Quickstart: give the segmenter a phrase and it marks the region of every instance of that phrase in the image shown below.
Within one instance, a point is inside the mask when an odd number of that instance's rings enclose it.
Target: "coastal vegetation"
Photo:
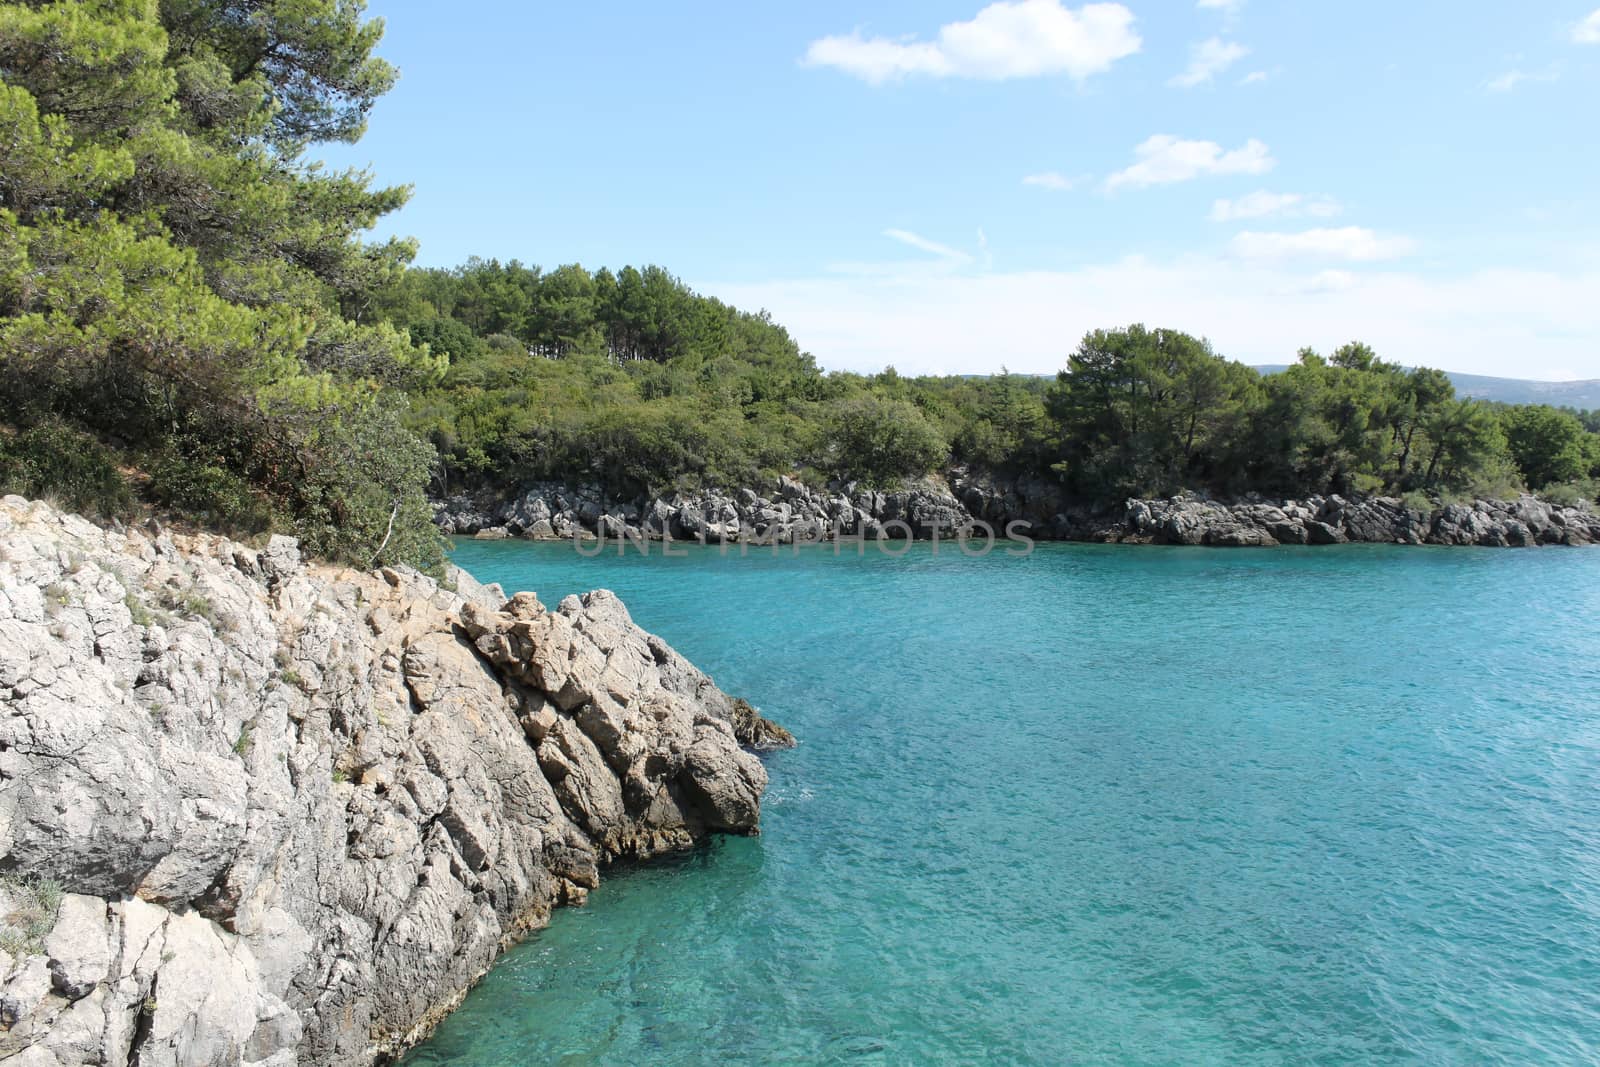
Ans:
[[[6,488],[56,493],[87,510],[116,514],[132,491],[227,526],[290,525],[317,553],[338,558],[430,561],[439,555],[423,490],[433,453],[405,427],[406,391],[439,376],[444,364],[387,322],[362,313],[372,293],[402,270],[414,251],[408,242],[365,243],[358,236],[407,197],[404,189],[375,187],[367,173],[326,171],[306,154],[314,143],[358,139],[373,101],[394,81],[394,69],[372,54],[382,30],[348,0],[263,4],[238,0],[67,0],[0,4],[0,409],[10,426],[1,447]],[[131,473],[129,489],[107,473]]]
[[[957,463],[1003,473],[1047,474],[1089,501],[1160,495],[1186,489],[1284,495],[1388,491],[1440,495],[1505,494],[1524,488],[1587,494],[1600,470],[1600,419],[1541,405],[1505,406],[1459,397],[1446,373],[1384,360],[1368,345],[1351,343],[1325,356],[1308,349],[1281,373],[1264,374],[1219,355],[1204,341],[1178,331],[1140,326],[1089,333],[1054,380],[1003,373],[987,377],[905,377],[890,368],[875,375],[823,371],[769,315],[744,313],[696,293],[659,267],[590,273],[573,264],[548,272],[514,262],[474,260],[455,270],[409,270],[380,300],[389,321],[447,358],[443,378],[415,393],[410,424],[440,451],[439,490],[542,479],[597,481],[621,493],[736,485],[787,472],[885,485]]]
[[[1263,376],[1182,332],[1137,326],[1088,334],[1054,380],[1010,374],[936,378],[824,371],[773,318],[698,294],[662,267],[589,270],[474,259],[455,269],[411,269],[412,243],[362,237],[408,195],[359,171],[330,171],[313,160],[317,143],[355,141],[396,72],[373,53],[382,29],[352,0],[262,4],[231,0],[65,0],[0,5],[0,487],[110,517],[129,515],[137,500],[230,532],[293,531],[313,554],[359,563],[439,561],[428,495],[542,479],[597,483],[619,493],[749,484],[783,474],[883,487],[951,466],[1050,478],[1088,502],[1198,488],[1221,494],[1397,493],[1441,497],[1537,490],[1565,500],[1592,499],[1600,472],[1600,419],[1544,406],[1498,406],[1457,396],[1447,376],[1355,343]]]

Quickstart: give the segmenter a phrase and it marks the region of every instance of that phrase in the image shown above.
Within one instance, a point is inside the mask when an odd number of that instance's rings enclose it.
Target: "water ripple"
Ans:
[[[1256,552],[1045,546],[1028,559],[935,557],[919,546],[902,562],[810,552],[794,558],[579,559],[566,547],[462,542],[456,557],[479,576],[547,599],[602,585],[619,591],[638,619],[801,736],[803,746],[772,757],[763,837],[718,842],[675,861],[615,872],[591,900],[506,957],[411,1064],[994,1063],[1280,1064],[1596,1062],[1600,1045],[1600,553],[1350,548]]]

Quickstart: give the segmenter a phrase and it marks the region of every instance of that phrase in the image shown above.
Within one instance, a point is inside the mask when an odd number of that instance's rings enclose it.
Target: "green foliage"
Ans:
[[[1485,404],[1465,399],[1444,402],[1424,425],[1431,445],[1422,481],[1425,486],[1465,487],[1478,496],[1499,497],[1514,495],[1515,483],[1514,472],[1506,452],[1505,440],[1492,411]]]
[[[1160,494],[1184,488],[1275,494],[1468,492],[1504,496],[1518,490],[1519,474],[1495,409],[1481,402],[1457,398],[1447,374],[1386,363],[1367,345],[1348,344],[1326,359],[1307,349],[1285,372],[1265,377],[1213,355],[1203,342],[1179,333],[1137,327],[1089,334],[1050,394],[1050,404],[1060,432],[1062,458],[1056,465],[1073,487],[1088,496],[1110,499],[1122,494]],[[1556,450],[1546,436],[1533,435],[1528,454],[1546,457]],[[1536,485],[1529,460],[1522,463],[1522,479]],[[1530,417],[1517,414],[1510,424],[1522,427]],[[1583,428],[1568,416],[1567,430]]]
[[[866,395],[847,398],[828,404],[825,416],[830,446],[822,465],[840,478],[861,480],[871,485],[887,485],[928,471],[943,460],[949,451],[945,440],[914,405],[903,400]]]
[[[112,452],[96,439],[60,421],[49,420],[11,438],[0,436],[0,492],[53,499],[72,510],[107,518],[127,515],[133,496]]]
[[[1587,432],[1582,422],[1573,414],[1543,405],[1526,405],[1510,408],[1503,413],[1501,424],[1511,454],[1526,484],[1536,489],[1589,476],[1594,468],[1592,434]]]
[[[155,621],[155,617],[142,600],[133,591],[126,591],[124,599],[124,603],[129,612],[132,623],[137,626],[148,627]]]
[[[1049,396],[1050,411],[1059,424],[1063,447],[1058,467],[1081,493],[1107,499],[1133,494],[1161,494],[1210,481],[1256,392],[1255,373],[1215,355],[1205,342],[1175,331],[1134,326],[1126,330],[1097,331],[1085,337]]]
[[[930,397],[925,408],[938,412],[956,458],[989,469],[1037,466],[1048,451],[1049,432],[1046,405],[1046,385],[1042,379],[1019,377],[1004,371],[993,378],[922,380],[918,383]]]
[[[324,397],[312,402],[293,396],[263,397],[263,404],[284,426],[283,448],[273,459],[291,484],[284,489],[291,501],[305,549],[315,555],[352,562],[363,567],[408,563],[433,571],[444,559],[424,489],[436,453],[403,426],[404,398],[383,392],[362,396]]]
[[[216,617],[214,606],[209,598],[197,591],[191,590],[180,598],[174,606],[183,613],[189,616],[209,622],[214,622]]]
[[[1369,345],[1350,343],[1326,358],[1308,350],[1286,372],[1266,377],[1215,354],[1205,342],[1177,331],[1136,327],[1088,334],[1054,384],[1018,376],[906,378],[890,368],[875,376],[822,372],[766,314],[748,315],[694,293],[660,268],[590,272],[572,264],[548,271],[514,262],[473,260],[452,271],[411,271],[381,293],[376,306],[451,362],[440,383],[414,390],[410,422],[442,455],[438,490],[546,479],[601,482],[618,493],[752,483],[774,472],[806,472],[885,485],[957,462],[1001,473],[1054,473],[1082,497],[1106,501],[1199,488],[1231,493],[1511,492],[1520,480],[1492,406],[1456,397],[1447,374],[1384,362]],[[1600,470],[1600,445],[1588,465]]]
[[[184,450],[168,449],[147,458],[143,465],[149,479],[145,492],[150,499],[169,511],[186,517],[207,527],[237,534],[253,534],[269,530],[274,526],[275,514],[271,501],[245,478],[219,462],[207,462],[197,442],[190,442]]]
[[[1543,498],[1558,505],[1589,510],[1600,495],[1600,482],[1590,481],[1548,486],[1540,492]]]
[[[1402,494],[1401,498],[1402,504],[1410,510],[1424,514],[1431,514],[1436,505],[1435,499],[1420,490],[1410,490]]]
[[[393,82],[394,70],[372,55],[382,26],[363,19],[360,0],[297,0],[267,4],[229,0],[62,0],[50,4],[0,3],[0,407],[18,427],[71,423],[151,464],[151,500],[210,524],[250,530],[279,525],[299,531],[317,552],[364,563],[380,554],[427,565],[438,553],[421,500],[432,457],[394,413],[399,389],[424,387],[443,374],[444,358],[371,311],[376,292],[395,283],[413,250],[407,241],[365,245],[359,235],[407,198],[404,189],[373,188],[366,173],[327,171],[299,155],[313,141],[356,139],[373,102]],[[107,512],[126,505],[108,483],[78,490],[93,471],[67,470],[59,457],[48,472],[70,504]],[[351,497],[349,528],[328,531],[334,491]],[[356,455],[392,455],[402,463],[331,470]],[[366,517],[379,497],[395,518],[395,530]]]
[[[819,403],[825,396],[824,379],[813,361],[766,314],[748,314],[694,293],[660,267],[591,273],[573,264],[546,271],[516,263],[474,260],[454,271],[410,271],[380,294],[374,304],[413,337],[450,356],[449,370],[438,384],[413,389],[409,425],[435,445],[444,460],[440,490],[462,483],[507,483],[543,477],[601,480],[619,491],[661,490],[710,482],[736,484],[806,464],[822,446]]]

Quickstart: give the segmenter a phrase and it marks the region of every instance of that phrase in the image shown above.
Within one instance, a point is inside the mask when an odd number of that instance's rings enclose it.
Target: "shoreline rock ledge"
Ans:
[[[634,623],[617,597],[601,590],[548,609],[529,593],[512,597],[454,571],[454,590],[410,570],[363,572],[304,563],[293,540],[276,537],[261,551],[212,535],[140,529],[109,531],[43,503],[0,499],[0,1057],[10,1065],[359,1065],[388,1061],[428,1034],[504,950],[597,886],[603,865],[688,847],[710,833],[756,834],[767,774],[747,746],[779,746],[793,739]]]
[[[1228,501],[1190,492],[1156,499],[1128,499],[1122,509],[1069,498],[1060,485],[1032,477],[1000,479],[958,468],[887,493],[836,482],[825,492],[781,476],[766,496],[748,487],[728,492],[713,489],[619,502],[594,485],[574,487],[535,482],[506,494],[489,489],[436,502],[435,523],[444,534],[485,539],[580,540],[599,537],[614,543],[669,539],[712,544],[779,544],[840,537],[929,539],[936,531],[945,539],[977,520],[1002,533],[1015,523],[1034,540],[1256,547],[1341,544],[1350,542],[1515,547],[1600,544],[1600,515],[1585,506],[1565,506],[1525,494],[1513,500],[1478,499],[1461,503],[1427,502],[1425,508],[1395,497],[1314,495],[1298,500],[1250,497]]]

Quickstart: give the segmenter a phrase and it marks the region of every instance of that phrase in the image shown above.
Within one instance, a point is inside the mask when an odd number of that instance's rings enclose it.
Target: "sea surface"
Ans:
[[[722,839],[679,859],[610,872],[585,908],[560,910],[549,928],[509,954],[407,1064],[1140,1064],[1593,1063],[1600,1059],[1600,549],[1477,550],[1364,546],[1256,551],[1042,544],[1032,555],[974,558],[920,544],[900,558],[815,547],[781,557],[693,548],[685,558],[580,558],[571,545],[460,541],[453,557],[481,580],[537,592],[547,604],[598,586],[618,591],[637,620],[800,737],[799,748],[767,757],[771,781],[759,839]]]

